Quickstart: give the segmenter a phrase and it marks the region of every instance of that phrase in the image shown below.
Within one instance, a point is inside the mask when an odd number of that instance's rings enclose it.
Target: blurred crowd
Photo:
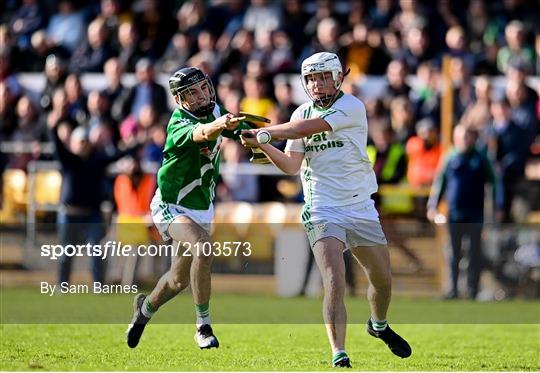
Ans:
[[[170,74],[182,66],[197,66],[209,74],[214,82],[219,101],[231,112],[245,111],[271,118],[274,123],[286,122],[295,108],[292,86],[287,74],[298,74],[302,60],[315,52],[324,50],[337,53],[346,67],[351,69],[343,88],[365,101],[370,127],[369,154],[381,184],[399,184],[405,182],[415,187],[431,186],[442,154],[440,140],[441,76],[442,56],[451,55],[450,73],[454,88],[454,123],[478,131],[477,146],[490,157],[505,186],[505,214],[509,215],[512,199],[529,159],[540,156],[538,85],[532,86],[528,78],[540,74],[540,12],[536,0],[466,0],[450,1],[388,0],[312,1],[290,0],[187,0],[183,1],[129,0],[74,1],[70,0],[5,0],[0,6],[0,140],[30,143],[28,152],[0,155],[3,167],[26,169],[29,160],[54,158],[41,152],[41,143],[51,140],[51,129],[68,148],[81,141],[93,151],[115,158],[119,151],[135,143],[139,144],[133,156],[137,164],[125,170],[139,170],[138,164],[160,164],[165,140],[165,127],[172,108],[167,105],[170,93],[157,80],[158,74]],[[299,200],[299,190],[294,180],[281,177],[246,175],[224,175],[218,190],[218,199],[225,200],[261,201],[268,200]],[[248,161],[250,154],[235,142],[224,141],[223,162],[233,165]],[[27,72],[44,72],[46,79],[44,88],[38,92],[22,85],[18,74]],[[364,76],[386,77],[385,90],[376,98],[364,91],[361,82]],[[88,91],[80,81],[84,73],[103,73],[107,83],[105,89]],[[495,75],[507,78],[503,91],[495,91],[492,86]],[[136,85],[124,86],[123,75],[134,72]]]

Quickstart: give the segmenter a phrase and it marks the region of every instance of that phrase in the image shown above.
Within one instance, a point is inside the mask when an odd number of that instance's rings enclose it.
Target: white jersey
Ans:
[[[285,152],[301,152],[305,154],[301,169],[301,176],[306,204],[310,208],[351,205],[368,199],[378,189],[376,177],[366,151],[368,131],[366,112],[364,104],[358,99],[352,95],[340,93],[337,100],[330,108],[324,109],[317,108],[310,102],[299,106],[292,115],[291,120],[322,118],[329,124],[332,130],[315,134],[303,139],[289,140],[285,148]]]

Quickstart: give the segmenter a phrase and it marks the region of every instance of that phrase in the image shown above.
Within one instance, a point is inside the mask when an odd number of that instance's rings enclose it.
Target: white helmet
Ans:
[[[340,60],[336,54],[327,52],[320,52],[309,57],[302,62],[301,72],[302,78],[302,84],[305,91],[311,99],[318,106],[325,108],[331,106],[339,93],[342,81],[339,77],[343,70]],[[331,72],[333,82],[333,86],[336,90],[335,94],[322,97],[316,97],[307,89],[307,77],[308,75],[323,72]]]

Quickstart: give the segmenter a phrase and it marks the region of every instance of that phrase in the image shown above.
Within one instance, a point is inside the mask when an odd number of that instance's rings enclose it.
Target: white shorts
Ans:
[[[210,235],[211,227],[214,214],[214,208],[212,203],[208,210],[195,210],[186,208],[180,205],[172,204],[162,201],[160,190],[157,189],[151,202],[150,207],[153,221],[161,235],[165,241],[171,239],[168,233],[168,229],[171,223],[179,216],[187,216],[200,226]]]
[[[387,241],[379,220],[379,215],[374,205],[374,201],[370,199],[355,204],[339,207],[328,207],[310,208],[305,205],[302,214],[302,221],[308,237],[311,247],[319,240],[326,237],[334,237],[341,241],[345,244],[345,250],[359,246],[366,246],[387,245]]]

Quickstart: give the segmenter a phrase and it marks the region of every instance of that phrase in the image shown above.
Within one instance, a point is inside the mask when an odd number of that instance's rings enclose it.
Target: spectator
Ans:
[[[44,118],[40,116],[40,114],[29,96],[23,95],[16,104],[17,124],[15,130],[11,137],[11,141],[20,141],[24,142],[39,141],[44,141],[47,139],[46,132],[46,124]]]
[[[491,119],[490,107],[491,103],[491,82],[487,76],[481,76],[476,79],[475,86],[475,93],[474,95],[476,99],[472,104],[468,106],[459,121],[459,124],[465,127],[470,127],[476,130],[479,134],[479,138],[477,141],[477,147],[480,149],[484,149],[487,145],[488,126]]]
[[[104,63],[112,54],[109,41],[109,37],[105,22],[104,20],[98,18],[90,23],[87,32],[87,40],[78,47],[74,52],[70,62],[70,70],[75,73],[92,72],[102,72]]]
[[[46,111],[50,111],[52,107],[52,97],[55,91],[64,86],[67,75],[65,61],[60,57],[56,55],[50,55],[46,57],[45,68],[45,79],[46,77],[45,87],[41,93],[40,104],[42,110]]]
[[[122,122],[120,126],[121,139],[126,143],[132,142],[136,137],[147,139],[149,136],[149,132],[152,127],[158,124],[159,114],[152,105],[146,105],[141,108],[139,119],[131,115]]]
[[[481,235],[484,218],[484,192],[486,183],[492,183],[494,191],[494,201],[497,208],[502,207],[502,202],[497,190],[493,169],[489,160],[474,147],[479,133],[475,129],[458,126],[454,130],[454,149],[447,155],[434,183],[428,203],[428,219],[434,222],[438,205],[445,194],[448,205],[448,227],[451,243],[448,264],[451,275],[451,284],[449,292],[445,296],[446,300],[458,298],[458,288],[459,264],[462,257],[462,242],[464,238],[469,239],[467,277],[469,299],[476,299],[479,291],[479,281],[484,264]]]
[[[294,70],[295,60],[291,50],[291,40],[288,34],[281,30],[277,30],[271,33],[271,41],[272,49],[268,61],[268,69],[271,74],[276,74],[288,72]]]
[[[67,108],[68,116],[76,120],[80,125],[85,124],[88,118],[87,105],[87,98],[83,90],[79,75],[71,74],[66,77],[64,88],[66,95],[68,106]]]
[[[198,0],[190,0],[185,2],[179,9],[176,15],[178,26],[178,31],[182,32],[189,36],[190,39],[195,39],[199,32],[203,29],[209,26],[211,22],[208,20],[207,7],[204,1]],[[218,20],[214,20],[217,24]]]
[[[288,121],[293,113],[297,106],[293,102],[293,96],[292,87],[290,83],[285,76],[277,76],[274,80],[274,95],[276,99],[276,106],[275,110],[277,111],[275,123],[284,123]]]
[[[85,30],[85,24],[83,14],[75,9],[75,6],[73,0],[60,0],[58,3],[58,13],[51,15],[47,29],[47,35],[54,45],[58,45],[67,49],[71,54],[79,45],[84,36]]]
[[[107,156],[114,156],[118,151],[115,140],[113,130],[107,124],[103,123],[98,123],[89,129],[89,141],[95,151]],[[107,181],[111,180],[107,176]]]
[[[475,101],[474,90],[472,79],[469,68],[464,60],[458,57],[452,57],[450,64],[450,76],[453,86],[453,94],[454,98],[453,102],[454,110],[454,122],[457,122],[463,114],[467,107],[471,106]]]
[[[341,61],[346,61],[346,49],[340,45],[338,40],[340,31],[338,22],[333,18],[324,18],[319,23],[316,30],[316,37],[312,39],[312,42],[305,47],[298,62],[300,63],[308,56],[318,52],[324,51],[337,54]]]
[[[9,30],[7,25],[0,24],[0,53],[9,56],[9,63],[13,70],[13,72],[20,71],[22,70],[23,64],[24,56],[21,50],[17,44],[17,40],[13,38]]]
[[[388,64],[387,69],[386,76],[388,84],[382,97],[386,108],[390,108],[390,104],[393,99],[399,96],[409,97],[411,89],[411,87],[407,84],[406,80],[408,73],[408,68],[404,60],[393,60]]]
[[[30,44],[30,40],[33,33],[45,25],[45,20],[44,11],[37,0],[24,0],[22,4],[12,17],[9,26],[12,33],[17,39],[18,48],[24,49],[28,48]]]
[[[161,57],[169,41],[175,30],[174,18],[171,16],[173,3],[171,2],[161,2],[157,0],[148,0],[140,3],[143,8],[136,11],[134,16],[136,27],[139,32],[140,38],[140,46],[144,54],[154,59]]]
[[[253,32],[249,31],[245,29],[241,29],[236,33],[231,42],[231,48],[229,52],[225,54],[222,64],[222,71],[232,73],[233,69],[239,71],[244,75],[247,70],[247,62],[251,59],[255,52],[255,41]]]
[[[413,107],[408,98],[404,96],[400,96],[393,99],[390,103],[390,114],[391,126],[395,134],[395,140],[404,145],[415,133],[414,125],[415,121],[415,117]]]
[[[511,120],[517,125],[526,131],[529,141],[529,145],[531,144],[538,131],[538,121],[535,115],[535,108],[527,102],[527,95],[526,86],[514,81],[508,81],[506,88],[506,96],[510,105],[511,113]]]
[[[12,49],[8,48],[2,48],[0,51],[0,82],[6,84],[9,88],[12,95],[17,98],[23,94],[23,90],[20,84],[14,71]]]
[[[526,33],[524,25],[519,21],[511,21],[505,28],[505,37],[507,45],[500,49],[497,55],[497,67],[501,73],[506,73],[509,63],[521,63],[525,65],[527,70],[528,71],[532,72],[534,68],[534,50],[525,44],[525,39]]]
[[[53,126],[57,125],[61,122],[65,121],[71,123],[74,128],[76,125],[75,118],[70,116],[68,110],[69,104],[66,93],[63,88],[57,88],[53,93],[51,98],[52,102],[51,109],[47,116],[47,126]]]
[[[43,30],[39,30],[34,33],[31,38],[31,45],[24,53],[24,60],[21,65],[22,69],[29,72],[43,72],[46,68],[46,63],[48,55],[53,55],[66,60],[69,56],[69,52],[61,46],[53,45],[47,38],[46,32]]]
[[[255,39],[258,39],[260,33],[267,32],[271,32],[279,29],[282,24],[282,15],[280,5],[274,2],[267,0],[251,0],[251,4],[247,8],[244,18],[244,28],[254,32]]]
[[[414,27],[420,24],[426,24],[427,20],[427,14],[426,10],[423,6],[418,0],[399,0],[399,7],[400,11],[396,13],[395,17],[391,20],[390,28],[395,30],[399,30],[403,33],[406,33]]]
[[[268,95],[266,88],[266,83],[264,79],[259,77],[247,76],[244,82],[244,88],[245,96],[241,101],[240,106],[242,111],[248,112],[257,115],[268,117],[275,108],[275,103]]]
[[[317,34],[320,23],[325,19],[329,18],[334,19],[338,19],[338,14],[334,11],[334,7],[332,1],[328,0],[317,0],[317,4],[315,13],[308,21],[305,25],[304,29],[304,33],[307,39],[310,40],[314,38]]]
[[[107,29],[107,33],[110,37],[110,41],[111,45],[114,49],[117,49],[119,44],[117,37],[119,27],[122,23],[131,22],[133,18],[131,13],[123,10],[122,4],[121,0],[100,0],[100,12],[96,18],[103,20]]]
[[[156,183],[155,176],[144,172],[141,167],[140,161],[135,157],[125,157],[119,166],[121,172],[116,178],[114,184],[114,198],[117,208],[118,214],[132,217],[148,215],[148,209],[156,187]]]
[[[309,15],[307,13],[303,8],[302,0],[289,0],[284,2],[283,3],[283,15],[287,22],[284,22],[282,30],[289,36],[291,43],[291,47],[294,59],[298,59],[303,48],[307,44],[308,40],[304,31],[304,26],[307,24]]]
[[[210,68],[211,72],[206,72],[211,76],[215,75],[212,73],[219,70],[220,66],[220,57],[216,49],[216,39],[214,35],[208,30],[202,30],[197,36],[197,44],[198,54],[206,60],[210,61]]]
[[[492,44],[496,42],[498,34],[502,31],[502,27],[497,27],[497,23],[490,17],[485,0],[470,0],[466,15],[466,28],[468,35],[470,50],[477,55],[482,53],[485,44]]]
[[[351,71],[351,79],[357,79],[365,75],[380,75],[385,67],[388,63],[388,58],[381,47],[380,34],[375,30],[369,30],[366,24],[359,23],[354,26],[350,42],[345,40],[347,52],[346,66],[350,67]]]
[[[89,141],[88,130],[80,125],[71,135],[69,148],[60,140],[57,123],[50,122],[51,139],[55,145],[57,158],[60,162],[62,170],[62,182],[60,202],[61,206],[58,213],[57,220],[61,244],[98,244],[105,234],[103,220],[100,210],[100,205],[103,199],[102,183],[105,178],[105,169],[111,163],[136,149],[136,147],[130,148],[123,152],[118,152],[111,157],[95,150]],[[95,255],[92,259],[92,273],[94,282],[104,283],[105,278],[103,260]],[[64,256],[60,259],[59,278],[59,283],[69,282],[72,260],[71,256]]]
[[[438,124],[440,115],[440,103],[439,80],[440,73],[437,67],[431,62],[425,62],[418,67],[417,74],[417,84],[411,93],[411,101],[413,102],[415,115],[417,119],[429,118],[434,122]]]
[[[117,143],[120,137],[117,122],[112,117],[110,113],[110,108],[111,106],[105,93],[105,92],[96,90],[89,93],[87,103],[88,118],[87,122],[91,131],[95,127],[101,125],[108,127],[112,134],[115,143]]]
[[[380,30],[388,28],[391,21],[395,14],[395,9],[393,1],[383,0],[376,0],[369,11],[369,17],[372,27]]]
[[[223,201],[238,201],[255,202],[259,201],[259,184],[257,175],[246,175],[233,172],[231,173],[221,173],[223,183],[221,188],[219,188],[219,198]],[[241,144],[235,142],[225,138],[222,143],[222,151],[224,164],[230,167],[231,170],[235,169],[239,164],[249,162],[248,154]]]
[[[156,165],[161,165],[163,158],[163,151],[166,139],[166,134],[164,126],[157,124],[149,128],[148,133],[148,138],[142,152],[142,162],[146,163],[150,163]]]
[[[470,72],[474,71],[475,67],[475,57],[470,51],[468,47],[467,38],[464,29],[460,26],[453,26],[447,31],[445,40],[448,48],[448,52],[450,55],[452,57],[461,59],[466,66],[466,69]]]
[[[437,130],[432,120],[428,119],[423,119],[416,124],[416,131],[417,135],[410,138],[407,142],[406,147],[406,151],[409,161],[408,165],[407,178],[408,182],[414,187],[429,186],[433,181],[441,153],[441,147],[439,142]]]
[[[373,165],[373,168],[379,185],[386,184],[396,184],[402,181],[406,177],[407,162],[404,145],[394,140],[394,133],[388,122],[386,125],[379,126],[372,134],[373,145],[368,145],[367,149],[367,153]]]
[[[383,48],[385,52],[391,60],[398,60],[402,58],[403,54],[403,49],[404,49],[402,40],[398,31],[392,30],[385,30],[382,35],[383,41]]]
[[[400,56],[400,59],[404,59],[412,73],[416,72],[420,64],[427,62],[435,58],[436,56],[432,48],[427,28],[424,25],[420,24],[405,30],[406,35],[404,38],[404,48]]]
[[[103,92],[106,96],[111,109],[116,103],[117,99],[123,95],[126,89],[122,83],[122,76],[124,71],[122,67],[117,58],[111,58],[105,63],[104,68],[104,74],[107,82]],[[117,121],[122,118],[113,118]],[[115,113],[111,110],[111,116]]]
[[[16,97],[13,96],[8,85],[0,81],[0,141],[7,141],[12,135],[15,130],[17,125],[17,121],[15,109]]]
[[[135,86],[126,90],[122,96],[118,98],[113,109],[113,115],[117,118],[126,118],[129,114],[138,119],[142,108],[146,105],[151,105],[162,115],[168,113],[167,100],[167,94],[164,88],[154,80],[154,63],[145,57],[137,62],[136,67],[136,74],[138,82]]]
[[[527,65],[521,62],[517,61],[512,61],[508,66],[506,73],[507,82],[515,82],[519,86],[523,87],[526,93],[525,96],[526,105],[534,108],[538,100],[538,95],[536,91],[528,85],[526,81],[528,72]]]
[[[510,222],[513,220],[511,214],[512,205],[516,190],[517,184],[523,179],[528,150],[529,138],[526,130],[515,124],[511,118],[511,110],[508,102],[505,98],[501,98],[492,102],[491,107],[491,112],[493,119],[490,130],[490,139],[488,142],[488,150],[490,155],[494,162],[502,180],[502,186],[504,195],[503,199],[504,203],[502,217],[502,222]]]
[[[159,68],[162,72],[170,74],[177,70],[182,66],[186,65],[186,62],[192,54],[191,39],[187,34],[181,32],[177,32],[170,41],[161,60]]]
[[[407,164],[407,161],[404,146],[394,140],[394,134],[389,123],[387,122],[372,131],[373,145],[368,145],[367,152],[377,178],[378,185],[391,184],[398,184],[405,180]],[[399,236],[392,223],[388,224],[386,219],[382,219],[383,228],[392,244],[404,254],[410,261],[412,267],[415,272],[420,271],[423,267],[422,261],[403,241]],[[412,206],[410,198],[407,196],[402,197],[396,196],[389,197],[377,193],[372,196],[377,206],[385,213],[398,213],[409,212]]]
[[[130,22],[124,22],[119,26],[117,36],[118,34],[118,42],[119,48],[118,59],[119,63],[123,66],[123,70],[129,72],[134,72],[135,70],[136,62],[141,59],[144,55],[139,45],[139,38],[137,29],[135,27],[134,23]]]

